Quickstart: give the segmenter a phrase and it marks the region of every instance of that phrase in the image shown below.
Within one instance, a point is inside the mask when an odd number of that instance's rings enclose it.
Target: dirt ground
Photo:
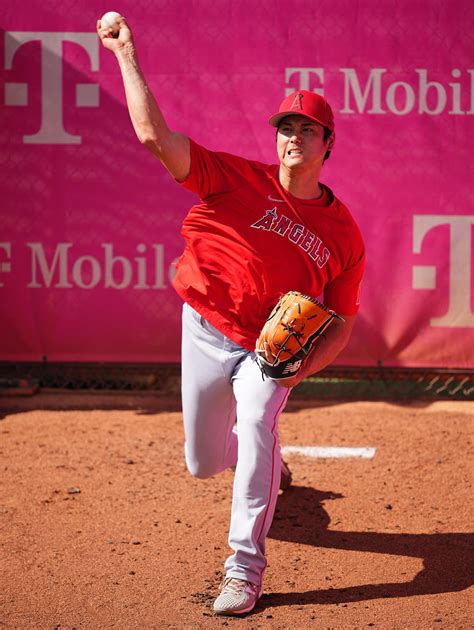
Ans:
[[[0,627],[28,629],[152,629],[238,628],[293,629],[467,629],[473,627],[472,441],[474,406],[472,402],[444,402],[401,404],[378,402],[323,403],[314,401],[291,402],[280,420],[282,445],[369,446],[378,448],[374,459],[314,459],[293,455],[287,457],[294,475],[294,486],[280,497],[267,545],[268,563],[264,594],[254,613],[242,618],[215,617],[210,607],[222,576],[222,564],[229,552],[226,542],[233,472],[203,481],[192,478],[185,470],[182,454],[182,433],[179,403],[147,395],[42,394],[29,398],[1,401],[0,426]]]

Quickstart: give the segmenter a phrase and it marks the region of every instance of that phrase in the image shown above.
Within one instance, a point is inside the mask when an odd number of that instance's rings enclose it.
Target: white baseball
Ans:
[[[102,16],[101,21],[101,28],[112,28],[113,33],[117,33],[119,29],[116,20],[122,16],[117,12],[113,11],[109,11]]]

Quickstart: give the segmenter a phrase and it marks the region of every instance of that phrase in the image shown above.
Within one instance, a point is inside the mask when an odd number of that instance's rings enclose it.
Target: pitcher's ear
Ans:
[[[328,147],[327,149],[328,151],[332,151],[334,147],[335,139],[335,132],[333,131],[329,137]]]

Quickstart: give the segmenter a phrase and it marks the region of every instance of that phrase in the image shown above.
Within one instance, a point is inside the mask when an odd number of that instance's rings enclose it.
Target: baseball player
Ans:
[[[118,37],[97,23],[98,34],[104,46],[115,54],[121,71],[131,120],[140,142],[158,158],[176,181],[199,196],[200,202],[190,210],[182,225],[185,249],[178,263],[173,286],[183,299],[182,372],[182,395],[186,465],[193,476],[205,478],[235,467],[229,538],[232,555],[225,561],[225,576],[213,610],[220,614],[241,614],[251,611],[261,595],[266,564],[265,539],[271,524],[281,479],[281,458],[277,423],[293,385],[329,364],[347,344],[358,308],[358,294],[364,266],[364,248],[361,235],[348,210],[320,180],[320,172],[333,147],[335,138],[333,115],[329,104],[320,96],[303,90],[288,96],[268,122],[276,129],[277,165],[267,165],[230,154],[210,151],[183,135],[170,129],[141,71],[131,30],[125,19],[120,18]],[[279,297],[292,289],[317,297],[321,294],[326,305],[345,318],[333,324],[311,352],[296,376],[281,381],[263,378],[253,352],[259,332]]]

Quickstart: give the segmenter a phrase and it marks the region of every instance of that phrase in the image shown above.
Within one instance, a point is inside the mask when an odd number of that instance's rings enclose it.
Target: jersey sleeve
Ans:
[[[197,194],[203,200],[213,194],[222,193],[232,190],[236,185],[236,168],[240,160],[244,164],[244,159],[224,153],[213,152],[203,147],[190,139],[191,162],[189,176],[181,184],[188,190]]]
[[[365,254],[363,248],[359,258],[351,267],[346,269],[326,285],[324,291],[324,302],[326,306],[342,316],[352,316],[357,314],[360,304],[360,293],[365,264]]]

